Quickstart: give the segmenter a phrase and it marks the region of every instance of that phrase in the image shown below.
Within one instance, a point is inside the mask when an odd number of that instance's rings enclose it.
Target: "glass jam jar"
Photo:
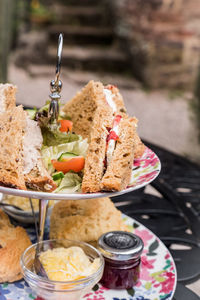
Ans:
[[[105,266],[103,276],[100,282],[104,286],[111,289],[128,289],[134,286],[138,282],[140,270],[140,264],[142,251],[144,246],[143,242],[140,237],[131,233],[122,231],[114,231],[103,234],[99,239],[98,242],[98,248],[101,252],[105,260]]]

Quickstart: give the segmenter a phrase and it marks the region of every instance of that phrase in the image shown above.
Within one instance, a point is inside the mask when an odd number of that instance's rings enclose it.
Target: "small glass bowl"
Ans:
[[[86,243],[64,239],[65,240],[50,240],[44,241],[39,243],[39,254],[49,249],[52,249],[60,247],[69,248],[67,247],[76,246],[81,247],[85,253],[89,258],[92,262],[96,258],[100,258],[100,265],[96,272],[89,276],[79,280],[73,281],[53,281],[37,275],[34,271],[33,265],[37,243],[27,248],[22,255],[20,263],[21,263],[22,273],[25,280],[32,289],[37,296],[45,300],[79,300],[92,289],[95,284],[99,282],[103,274],[104,266],[104,260],[101,254],[97,249],[90,245]]]

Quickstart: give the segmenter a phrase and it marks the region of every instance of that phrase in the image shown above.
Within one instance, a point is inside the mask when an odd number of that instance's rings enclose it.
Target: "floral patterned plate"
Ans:
[[[111,197],[127,193],[140,188],[148,184],[156,178],[161,170],[161,166],[160,161],[156,154],[150,149],[146,147],[143,155],[141,158],[134,160],[134,161],[130,183],[127,188],[119,192],[103,192],[86,194],[80,193],[67,194],[51,193],[32,191],[21,190],[3,187],[0,187],[0,193],[7,194],[31,198],[41,199],[56,200],[79,199],[84,199],[106,197]]]
[[[167,248],[164,245],[151,231],[131,218],[123,215],[124,222],[127,224],[130,230],[141,237],[144,242],[144,249],[142,259],[140,279],[137,285],[128,290],[112,290],[104,288],[100,284],[96,285],[90,293],[84,296],[82,300],[169,300],[173,298],[176,286],[177,277],[175,264],[171,255]],[[13,284],[0,284],[0,300],[40,300],[35,297],[31,290],[25,282],[22,280]],[[33,230],[28,230],[33,242],[37,241],[36,240]],[[45,232],[45,238],[48,238],[48,223]]]

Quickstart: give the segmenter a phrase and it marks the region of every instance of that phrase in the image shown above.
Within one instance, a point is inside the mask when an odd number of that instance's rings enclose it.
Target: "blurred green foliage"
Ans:
[[[30,9],[31,21],[37,23],[42,23],[51,21],[52,17],[52,13],[48,10],[48,6],[46,6],[38,0],[32,0],[30,5]]]

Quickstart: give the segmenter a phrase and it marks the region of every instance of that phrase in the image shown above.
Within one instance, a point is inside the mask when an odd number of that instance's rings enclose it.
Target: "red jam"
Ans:
[[[106,287],[112,289],[129,289],[133,287],[138,281],[139,277],[140,265],[140,259],[135,260],[131,260],[127,262],[121,262],[113,261],[107,258],[103,258],[105,259],[105,266],[103,276],[101,280],[101,284]]]
[[[129,289],[133,287],[138,281],[140,272],[140,259],[143,248],[143,243],[141,239],[137,236],[131,233],[120,231],[114,231],[105,234],[101,236],[98,242],[98,247],[104,257],[105,261],[105,266],[103,276],[101,280],[101,284],[106,287],[112,289]]]

